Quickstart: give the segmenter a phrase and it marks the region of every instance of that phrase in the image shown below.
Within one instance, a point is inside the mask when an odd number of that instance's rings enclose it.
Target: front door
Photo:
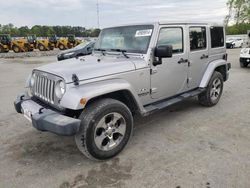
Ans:
[[[188,85],[190,89],[193,89],[199,87],[199,85],[209,62],[208,43],[208,32],[206,28],[206,26],[190,26],[189,29],[189,33],[190,49],[189,58],[190,64],[188,76]]]
[[[187,90],[188,60],[187,49],[183,47],[185,46],[184,42],[186,37],[184,31],[185,26],[162,26],[159,31],[159,35],[158,39],[157,46],[168,45],[173,45],[173,58],[162,58],[162,65],[152,66],[151,77],[151,97],[154,99],[161,99],[168,98],[183,92]]]

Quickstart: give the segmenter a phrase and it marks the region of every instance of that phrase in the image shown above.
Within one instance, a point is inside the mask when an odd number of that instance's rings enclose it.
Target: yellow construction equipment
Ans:
[[[23,38],[19,38],[21,39],[13,39],[12,42],[12,49],[15,53],[24,52],[32,51],[34,50],[34,46],[29,43],[27,39]]]
[[[69,49],[74,47],[80,44],[82,42],[74,37],[76,36],[74,35],[68,35],[68,37],[66,38],[60,38],[57,42],[56,48],[57,47],[61,50]]]
[[[0,53],[5,53],[9,52],[9,51],[11,48],[11,39],[10,35],[6,34],[2,34],[4,35],[0,35]]]
[[[50,38],[38,39],[37,39],[36,35],[30,35],[26,37],[28,38],[27,39],[30,45],[37,49],[39,49],[41,51],[46,51],[53,50],[55,47],[54,43],[51,43],[49,39]]]

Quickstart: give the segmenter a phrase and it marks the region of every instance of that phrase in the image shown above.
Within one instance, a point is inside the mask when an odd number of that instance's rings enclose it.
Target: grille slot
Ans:
[[[36,72],[35,79],[34,92],[35,96],[43,100],[52,104],[54,104],[55,100],[54,93],[55,85],[56,81],[44,75],[37,73]]]

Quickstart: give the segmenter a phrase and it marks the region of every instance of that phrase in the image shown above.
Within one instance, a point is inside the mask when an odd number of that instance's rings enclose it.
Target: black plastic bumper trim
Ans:
[[[57,112],[50,109],[44,108],[41,105],[41,110],[39,110],[39,112],[32,114],[31,118],[33,127],[41,131],[46,131],[57,134],[58,135],[68,136],[72,136],[78,133],[80,126],[81,122],[79,119],[75,119],[61,114]],[[14,103],[15,108],[18,113],[22,113],[22,106],[21,104],[25,101],[32,101],[31,99],[24,94],[18,96]]]

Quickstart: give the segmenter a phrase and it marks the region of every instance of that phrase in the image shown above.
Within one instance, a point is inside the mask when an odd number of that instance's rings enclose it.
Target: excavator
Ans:
[[[0,34],[0,53],[5,53],[9,52],[10,49],[11,51],[11,45],[12,47],[11,43],[11,39],[10,35],[6,34],[2,34],[1,36]]]

